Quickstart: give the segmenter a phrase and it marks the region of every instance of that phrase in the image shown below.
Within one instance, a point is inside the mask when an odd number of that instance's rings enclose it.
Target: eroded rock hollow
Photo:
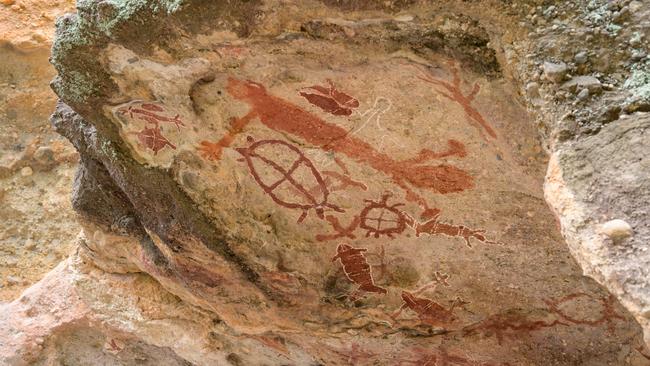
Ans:
[[[59,19],[52,60],[59,74],[52,85],[61,100],[51,122],[74,144],[81,156],[72,202],[84,225],[77,252],[11,306],[14,312],[31,312],[39,326],[8,322],[4,327],[29,328],[7,359],[16,364],[59,360],[78,365],[90,354],[108,364],[295,365],[648,365],[641,327],[616,298],[594,280],[584,276],[562,238],[557,219],[546,204],[542,188],[548,160],[537,128],[519,92],[520,82],[503,49],[520,37],[517,12],[506,13],[501,2],[447,2],[435,5],[412,2],[172,1],[120,2],[78,2],[78,13]],[[36,304],[50,301],[54,315],[38,313]],[[63,302],[47,297],[53,291]]]

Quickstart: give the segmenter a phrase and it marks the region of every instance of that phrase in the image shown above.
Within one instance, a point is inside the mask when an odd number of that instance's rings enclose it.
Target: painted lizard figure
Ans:
[[[463,170],[448,164],[441,164],[434,166],[422,164],[429,160],[451,155],[464,156],[465,151],[456,144],[449,145],[452,150],[438,153],[424,148],[413,158],[402,161],[395,160],[385,153],[378,151],[365,141],[350,135],[346,129],[326,121],[281,98],[269,94],[264,86],[256,82],[232,78],[228,80],[227,91],[233,98],[247,103],[251,110],[241,118],[232,118],[230,131],[217,142],[202,141],[199,149],[203,156],[212,160],[219,160],[223,149],[231,145],[236,135],[240,134],[248,124],[257,119],[267,127],[279,132],[286,133],[302,139],[306,142],[319,147],[325,151],[341,153],[356,161],[367,165],[387,175],[406,192],[406,197],[409,201],[423,203],[424,199],[411,190],[410,186],[443,194],[459,192],[473,187],[473,178]]]

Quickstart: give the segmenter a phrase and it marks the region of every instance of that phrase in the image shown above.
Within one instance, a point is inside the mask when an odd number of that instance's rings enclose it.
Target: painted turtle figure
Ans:
[[[388,206],[387,201],[389,194],[384,194],[380,201],[364,200],[369,204],[360,212],[360,222],[359,227],[363,229],[367,230],[366,237],[372,235],[377,238],[383,235],[393,238],[393,235],[402,233],[405,229],[407,225],[407,215],[396,207],[404,205],[400,203]]]
[[[244,158],[253,177],[263,190],[279,205],[292,209],[298,209],[303,211],[297,222],[302,222],[309,212],[312,208],[320,219],[324,219],[324,210],[328,208],[338,212],[344,212],[342,209],[332,204],[328,203],[329,191],[320,173],[309,159],[296,147],[282,140],[262,140],[255,142],[249,136],[248,141],[253,143],[248,147],[236,149]],[[312,189],[316,186],[320,189]]]

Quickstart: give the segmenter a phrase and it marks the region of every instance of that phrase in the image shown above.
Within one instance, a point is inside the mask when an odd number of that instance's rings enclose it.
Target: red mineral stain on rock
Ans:
[[[288,357],[290,353],[286,346],[286,342],[282,337],[271,335],[256,335],[249,337],[256,340],[268,347],[273,349],[284,356]]]

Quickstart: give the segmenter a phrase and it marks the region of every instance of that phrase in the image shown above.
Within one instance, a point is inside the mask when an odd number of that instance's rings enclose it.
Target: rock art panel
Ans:
[[[478,74],[474,66],[431,51],[417,53],[401,30],[429,32],[432,12],[409,20],[345,21],[345,38],[363,33],[364,43],[310,35],[321,12],[273,2],[282,20],[259,27],[249,19],[254,10],[222,16],[215,10],[204,23],[181,29],[174,9],[164,16],[171,28],[164,42],[151,38],[101,43],[96,45],[106,95],[98,95],[91,109],[67,94],[69,80],[63,77],[56,89],[76,112],[58,116],[78,123],[59,123],[64,134],[104,166],[142,223],[136,252],[126,255],[131,265],[155,279],[168,292],[212,317],[209,333],[222,344],[234,334],[241,343],[260,349],[260,359],[300,364],[295,354],[321,364],[576,365],[616,364],[624,357],[628,365],[638,365],[640,330],[627,313],[598,286],[572,261],[542,196],[543,158],[527,151],[538,149],[537,134],[515,96],[517,92],[497,75]],[[246,364],[242,346],[221,357],[231,364]],[[245,29],[208,30],[235,17]],[[302,32],[298,34],[283,33],[284,20]],[[190,0],[182,9],[191,12],[196,4]],[[71,63],[62,54],[54,62]]]
[[[214,143],[203,141],[200,151],[210,160],[218,160],[224,147],[228,147],[235,134],[242,130],[251,120],[258,118],[266,126],[276,131],[291,134],[325,150],[343,154],[358,162],[366,164],[391,177],[396,184],[411,193],[410,197],[414,195],[407,184],[441,193],[448,193],[461,191],[472,187],[472,179],[468,174],[457,168],[450,165],[426,166],[418,166],[428,160],[435,158],[436,154],[429,150],[422,150],[416,158],[403,161],[396,161],[377,150],[367,143],[354,137],[348,137],[346,131],[337,125],[328,122],[282,99],[269,94],[263,85],[254,81],[237,79],[230,77],[228,81],[227,91],[234,99],[243,101],[252,108],[245,116],[233,119],[230,133]]]

